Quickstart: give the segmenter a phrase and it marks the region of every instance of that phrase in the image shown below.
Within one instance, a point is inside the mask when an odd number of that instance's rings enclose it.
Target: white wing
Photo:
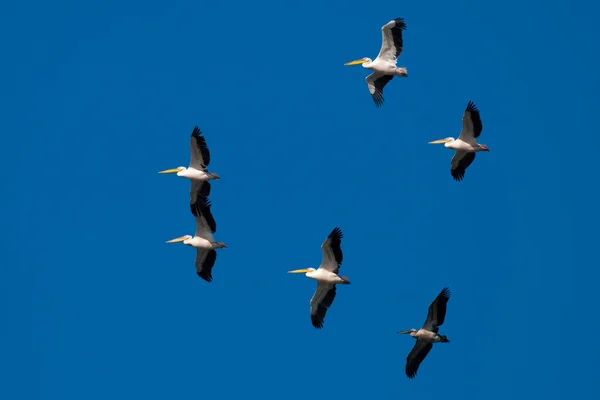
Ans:
[[[320,267],[329,271],[337,274],[340,266],[343,260],[343,254],[341,248],[341,239],[343,238],[343,234],[339,227],[335,227],[330,234],[322,244],[322,261]]]
[[[336,286],[334,285],[318,282],[316,291],[310,302],[310,308],[311,322],[315,328],[322,328],[323,326],[325,316],[328,309],[331,305],[336,295]]]
[[[393,75],[384,75],[378,72],[374,72],[365,78],[371,95],[377,107],[379,107],[384,104],[383,90],[386,84],[393,79]]]
[[[407,28],[403,18],[398,18],[389,22],[382,27],[382,45],[379,53],[376,59],[393,63],[395,66],[397,58],[401,55],[403,44],[402,31]]]
[[[482,130],[482,123],[479,111],[477,107],[473,102],[469,101],[462,118],[462,129],[458,139],[468,143],[473,144],[475,140],[480,134]]]
[[[210,162],[210,153],[206,143],[206,141],[199,128],[196,126],[193,130],[190,140],[190,150],[191,154],[190,163],[189,167],[196,169],[205,171]]]

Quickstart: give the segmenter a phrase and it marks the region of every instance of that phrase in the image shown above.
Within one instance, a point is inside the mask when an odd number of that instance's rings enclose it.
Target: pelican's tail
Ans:
[[[442,343],[448,343],[450,342],[446,336],[444,335],[439,335],[440,341]]]
[[[342,284],[350,284],[349,278],[346,276],[343,276],[339,277],[343,280]]]

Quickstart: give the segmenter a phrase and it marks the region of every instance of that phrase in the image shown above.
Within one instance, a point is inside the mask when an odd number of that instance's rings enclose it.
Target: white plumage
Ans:
[[[386,84],[393,79],[394,76],[404,77],[408,76],[407,69],[403,67],[396,67],[397,59],[400,55],[402,51],[403,45],[402,31],[406,29],[406,25],[403,18],[398,18],[389,22],[382,27],[382,45],[379,53],[374,61],[367,57],[346,63],[347,66],[354,65],[361,65],[367,69],[373,70],[373,73],[366,77],[366,81],[369,91],[377,108],[384,104],[383,90]]]
[[[335,227],[330,234],[322,244],[322,259],[321,264],[318,269],[311,268],[289,271],[289,273],[305,273],[306,276],[317,281],[317,288],[310,302],[310,313],[312,325],[316,328],[322,328],[327,310],[331,305],[336,295],[336,284],[350,284],[349,279],[345,276],[339,276],[338,272],[343,260],[343,254],[341,248],[341,241],[343,234],[339,227]]]

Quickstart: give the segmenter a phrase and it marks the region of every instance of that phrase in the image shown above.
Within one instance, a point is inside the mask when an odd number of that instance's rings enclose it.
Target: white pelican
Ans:
[[[462,129],[458,139],[450,137],[429,142],[429,144],[443,144],[448,148],[456,150],[455,154],[451,162],[451,174],[455,181],[459,182],[463,179],[466,170],[474,160],[477,152],[482,151],[489,151],[489,148],[485,145],[477,143],[476,138],[478,138],[482,130],[482,123],[479,110],[473,102],[469,101],[464,113],[462,120]]]
[[[322,262],[318,269],[311,268],[289,271],[289,273],[305,273],[306,276],[317,281],[317,288],[315,293],[310,302],[310,312],[312,324],[315,328],[322,328],[327,310],[331,305],[336,295],[336,284],[351,284],[347,276],[338,276],[338,272],[343,259],[343,254],[341,248],[341,241],[343,234],[339,227],[335,227],[328,237],[322,244]]]
[[[436,298],[429,306],[427,318],[422,328],[418,330],[412,329],[399,332],[397,334],[408,334],[417,340],[413,348],[407,357],[406,370],[406,375],[411,379],[415,377],[420,364],[431,350],[434,343],[450,343],[446,336],[438,334],[438,329],[444,322],[446,311],[446,307],[450,296],[450,292],[448,288],[444,288]]]
[[[394,76],[404,77],[408,77],[407,69],[403,67],[397,67],[396,62],[402,51],[403,44],[402,31],[406,29],[406,25],[403,18],[398,18],[389,22],[382,27],[382,45],[379,53],[377,57],[374,61],[367,57],[343,64],[347,66],[362,64],[363,68],[373,70],[373,73],[366,78],[367,85],[377,107],[382,106],[384,101],[383,94],[383,90],[386,84],[393,79]]]
[[[197,253],[195,263],[197,275],[208,282],[212,282],[212,269],[217,257],[216,249],[221,248],[227,248],[226,244],[222,242],[215,242],[212,234],[216,232],[216,223],[210,211],[210,202],[206,196],[198,195],[196,201],[192,206],[192,212],[195,213],[196,227],[196,231],[194,237],[187,235],[167,241],[167,243],[171,243],[182,242],[186,245],[196,248]]]
[[[189,167],[187,168],[180,166],[176,168],[164,170],[159,172],[160,174],[177,173],[177,176],[187,178],[191,180],[192,184],[190,192],[190,204],[196,203],[196,197],[199,193],[206,196],[210,195],[210,180],[221,179],[218,174],[209,172],[207,168],[210,162],[210,153],[206,141],[199,128],[195,126],[191,135],[190,142],[190,146],[191,154]]]

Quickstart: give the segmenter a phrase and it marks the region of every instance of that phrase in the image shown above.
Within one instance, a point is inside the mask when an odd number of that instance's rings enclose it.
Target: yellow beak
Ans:
[[[367,62],[367,60],[361,59],[353,61],[343,64],[346,66],[359,65]]]
[[[182,237],[177,238],[170,240],[169,240],[165,243],[172,243],[183,242],[188,237],[184,236]]]
[[[310,271],[307,269],[300,269],[296,270],[288,271],[288,273],[306,273]]]
[[[427,144],[443,144],[451,141],[451,139],[440,139],[438,140],[432,141]]]
[[[159,171],[159,174],[162,174],[175,173],[179,172],[179,169],[166,169],[168,170]]]

